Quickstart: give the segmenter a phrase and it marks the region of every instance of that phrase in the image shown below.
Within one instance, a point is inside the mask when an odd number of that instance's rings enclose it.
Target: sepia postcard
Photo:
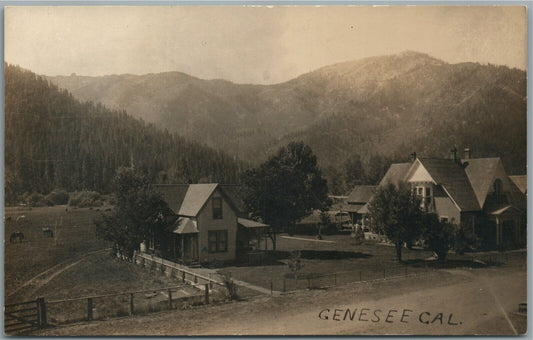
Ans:
[[[522,335],[527,333],[527,5],[468,6],[408,6],[399,4],[393,6],[349,5],[321,6],[10,6],[4,7],[4,334],[10,336],[103,336],[328,335]]]

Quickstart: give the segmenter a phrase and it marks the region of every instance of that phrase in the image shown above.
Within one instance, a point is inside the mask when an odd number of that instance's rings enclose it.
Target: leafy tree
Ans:
[[[365,174],[362,162],[359,154],[354,153],[351,157],[347,159],[344,166],[346,175],[346,183],[351,190],[354,185],[362,184],[365,178]]]
[[[406,182],[401,182],[398,186],[389,183],[379,189],[370,203],[369,210],[372,218],[379,232],[384,234],[395,244],[398,261],[402,262],[402,244],[411,242],[421,235],[421,231],[422,213],[419,199],[411,194],[410,186]]]
[[[114,192],[116,203],[114,210],[109,214],[103,214],[102,219],[96,222],[97,237],[113,242],[115,249],[123,252],[126,256],[131,257],[142,241],[152,237],[158,240],[163,240],[166,232],[170,231],[167,217],[172,214],[167,204],[159,194],[155,192],[145,176],[141,175],[131,168],[118,168],[114,180]]]
[[[272,226],[274,231],[271,235],[274,250],[276,246],[276,234],[284,227],[288,227],[290,231],[295,223],[311,213],[315,209],[323,209],[329,207],[328,188],[326,180],[322,178],[321,170],[317,166],[317,161],[310,147],[301,142],[293,142],[282,148],[258,168],[248,171],[245,176],[244,203],[253,218],[261,218],[263,222]]]
[[[433,213],[425,213],[422,218],[423,224],[423,235],[429,248],[434,251],[437,256],[439,261],[444,261],[449,250],[453,242],[455,229],[453,224],[446,222],[440,221],[437,214]]]

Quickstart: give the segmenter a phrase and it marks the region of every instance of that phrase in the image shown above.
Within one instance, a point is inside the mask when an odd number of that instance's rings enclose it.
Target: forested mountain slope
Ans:
[[[323,167],[335,166],[339,171],[343,162],[355,152],[367,163],[372,156],[395,157],[415,151],[422,155],[437,157],[446,156],[454,145],[459,149],[469,146],[476,156],[502,156],[510,173],[525,173],[526,151],[526,72],[502,66],[468,63],[450,64],[421,53],[407,51],[396,55],[373,57],[324,67],[284,83],[272,85],[235,84],[224,80],[203,80],[178,72],[142,75],[116,75],[101,77],[66,76],[48,78],[55,83],[68,89],[78,98],[100,102],[107,106],[125,110],[133,115],[167,128],[195,141],[224,150],[243,159],[256,163],[290,140],[304,140],[311,145]]]
[[[60,90],[45,79],[19,67],[5,64],[5,160],[6,202],[25,192],[35,192],[46,193],[55,188],[62,188],[70,191],[84,189],[108,192],[115,169],[120,166],[134,166],[147,174],[157,182],[185,183],[189,181],[211,180],[226,183],[236,183],[246,165],[219,151],[188,141],[181,137],[131,117],[123,111],[112,111],[99,104],[79,101],[65,90]]]

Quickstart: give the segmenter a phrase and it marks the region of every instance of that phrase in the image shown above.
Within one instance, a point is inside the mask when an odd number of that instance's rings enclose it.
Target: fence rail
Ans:
[[[167,275],[171,276],[173,275],[182,280],[183,283],[187,282],[191,284],[203,284],[208,283],[211,289],[215,285],[225,287],[224,283],[217,280],[194,272],[183,268],[174,263],[155,256],[142,253],[136,253],[134,256],[134,262],[140,264],[144,266],[152,266],[166,273]]]
[[[7,334],[16,334],[46,325],[46,307],[44,303],[44,299],[40,298],[36,300],[11,304],[6,304],[4,307],[4,329]]]
[[[359,270],[312,274],[301,273],[298,278],[289,277],[279,278],[272,278],[268,285],[260,284],[265,288],[269,288],[273,292],[286,292],[309,289],[326,288],[345,284],[383,279],[405,277],[430,274],[436,270],[447,268],[471,268],[481,266],[515,265],[526,266],[527,253],[523,251],[511,252],[469,253],[460,255],[452,253],[448,255],[448,260],[442,263],[435,261],[430,261],[419,259],[415,262],[409,262],[404,265],[393,268],[378,268],[374,270]]]

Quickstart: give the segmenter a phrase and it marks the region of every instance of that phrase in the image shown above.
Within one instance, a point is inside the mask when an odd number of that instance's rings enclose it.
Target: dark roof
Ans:
[[[488,193],[492,185],[492,182],[494,178],[494,174],[498,164],[500,162],[500,158],[477,158],[473,159],[464,160],[465,171],[473,189],[480,207],[483,207]]]
[[[354,188],[348,197],[347,200],[348,203],[359,203],[363,204],[369,201],[370,199],[374,194],[376,190],[376,186],[370,185],[359,185],[354,187]]]
[[[187,184],[158,184],[160,185],[155,185],[155,189],[160,193],[169,206],[170,209],[177,215],[182,204],[188,189],[189,185]]]
[[[527,175],[514,175],[512,176],[508,176],[511,180],[522,193],[526,193],[527,189]]]
[[[395,163],[391,165],[381,181],[380,180],[379,186],[381,187],[387,184],[387,183],[391,183],[397,185],[402,181],[406,181],[406,176],[408,172],[411,167],[412,163]]]
[[[241,190],[242,186],[235,184],[219,184],[219,186],[226,195],[233,205],[238,211],[240,213],[244,213],[246,210],[244,202],[242,198]]]
[[[454,160],[448,159],[422,158],[417,158],[420,162],[429,173],[434,180],[436,181],[437,185],[441,185],[452,199],[457,205],[461,211],[477,211],[481,209],[469,179],[463,167],[455,162]]]

